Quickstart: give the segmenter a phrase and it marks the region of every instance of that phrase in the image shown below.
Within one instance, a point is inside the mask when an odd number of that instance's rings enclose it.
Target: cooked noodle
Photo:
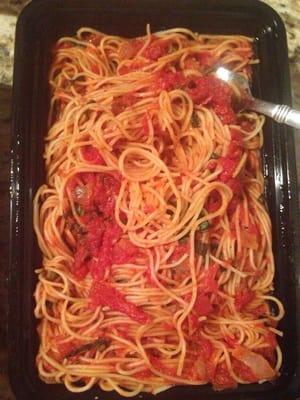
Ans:
[[[272,296],[274,271],[270,219],[263,199],[264,187],[260,156],[264,118],[256,113],[238,110],[239,99],[243,96],[239,89],[221,82],[214,75],[215,66],[223,65],[250,78],[253,55],[251,39],[243,36],[199,35],[181,27],[152,34],[148,26],[146,37],[130,39],[106,35],[89,28],[80,28],[75,37],[63,37],[57,41],[50,71],[51,103],[45,149],[47,183],[38,189],[34,202],[34,226],[43,256],[43,265],[37,271],[39,279],[35,293],[36,304],[35,315],[39,320],[40,347],[36,362],[40,377],[47,383],[64,383],[69,391],[82,392],[97,384],[105,391],[115,390],[126,398],[144,392],[158,393],[176,384],[195,385],[211,383],[216,390],[247,383],[274,379],[279,373],[282,356],[275,337],[282,334],[276,327],[284,312],[281,302]]]

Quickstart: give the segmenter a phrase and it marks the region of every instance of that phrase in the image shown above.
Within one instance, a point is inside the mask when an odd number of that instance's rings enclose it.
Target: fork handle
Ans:
[[[277,122],[286,124],[296,129],[300,129],[300,111],[295,110],[288,106],[284,105],[279,105],[268,102],[254,98],[250,108],[258,112],[268,116],[272,118]]]

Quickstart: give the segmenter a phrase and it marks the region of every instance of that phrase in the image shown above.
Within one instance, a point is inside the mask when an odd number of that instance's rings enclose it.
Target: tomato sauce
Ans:
[[[246,289],[241,289],[236,293],[234,302],[235,304],[235,306],[238,311],[242,311],[255,297],[255,293],[249,289],[248,289],[244,288]]]
[[[195,104],[207,105],[212,107],[223,123],[228,124],[234,123],[236,120],[236,116],[232,108],[232,89],[225,83],[218,79],[213,76],[205,76],[201,77],[196,77],[187,79],[186,89]]]

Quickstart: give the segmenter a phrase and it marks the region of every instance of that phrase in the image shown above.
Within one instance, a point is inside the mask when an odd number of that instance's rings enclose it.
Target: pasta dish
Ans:
[[[63,383],[71,392],[84,392],[96,384],[104,391],[116,390],[122,396],[134,396],[142,392],[158,393],[175,385],[194,385],[211,384],[214,390],[234,388],[239,384],[269,381],[279,376],[282,357],[276,338],[283,333],[276,327],[284,312],[281,302],[273,295],[274,261],[272,251],[271,224],[265,202],[260,150],[262,146],[264,117],[241,107],[243,94],[239,88],[220,81],[213,72],[220,64],[251,79],[251,67],[258,61],[254,58],[251,39],[243,36],[200,35],[183,28],[170,29],[152,34],[148,25],[146,36],[129,39],[105,34],[89,28],[80,28],[74,37],[61,37],[55,45],[49,76],[51,95],[48,130],[45,140],[46,183],[38,189],[34,202],[34,226],[43,256],[42,264],[37,271],[38,279],[35,295],[40,345],[36,361],[41,379],[48,383]]]

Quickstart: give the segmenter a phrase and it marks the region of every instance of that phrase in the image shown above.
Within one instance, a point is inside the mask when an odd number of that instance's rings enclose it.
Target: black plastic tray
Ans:
[[[13,128],[11,178],[11,216],[9,342],[9,366],[11,383],[17,399],[48,400],[94,399],[114,400],[122,398],[115,392],[102,392],[97,388],[82,394],[72,394],[61,385],[47,385],[39,380],[35,366],[35,358],[38,347],[38,340],[33,312],[34,305],[33,294],[36,282],[34,270],[41,263],[41,256],[32,227],[32,199],[39,185],[45,181],[43,158],[43,138],[47,130],[46,125],[49,102],[48,81],[47,76],[51,58],[51,49],[56,40],[65,34],[73,35],[80,26],[90,26],[107,33],[128,36],[143,35],[146,23],[150,23],[153,31],[179,26],[183,26],[202,33],[221,34],[243,34],[255,37],[257,55],[261,62],[254,72],[254,93],[264,99],[279,103],[290,104],[291,100],[285,29],[281,19],[271,8],[256,0],[110,0],[105,2],[88,0],[36,0],[23,10],[17,25],[14,77],[13,106]],[[283,352],[283,364],[280,378],[273,383],[242,385],[234,391],[213,392],[210,386],[188,387],[175,387],[156,396],[157,400],[178,399],[266,400],[293,400],[300,396],[300,275],[298,260],[299,246],[296,224],[298,223],[296,174],[293,131],[268,120],[264,129],[265,142],[263,150],[263,162],[266,181],[266,196],[273,224],[273,245],[276,266],[275,293],[284,303],[286,315],[280,326],[285,336],[280,342]],[[148,394],[143,394],[137,398],[148,400],[155,398]]]

